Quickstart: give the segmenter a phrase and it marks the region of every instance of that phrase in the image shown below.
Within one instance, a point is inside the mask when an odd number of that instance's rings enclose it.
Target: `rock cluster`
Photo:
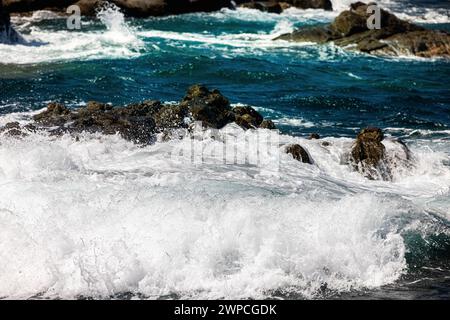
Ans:
[[[244,129],[264,128],[271,129],[275,128],[272,121],[264,119],[256,110],[249,106],[241,106],[232,108],[228,100],[217,90],[210,90],[201,84],[190,87],[186,95],[179,104],[165,104],[155,100],[150,100],[121,107],[114,107],[108,104],[91,101],[85,107],[77,109],[70,109],[59,103],[49,103],[46,110],[33,117],[35,130],[45,130],[55,134],[88,132],[93,133],[97,132],[108,135],[118,133],[125,139],[140,144],[149,144],[155,141],[155,134],[176,129],[188,128],[189,124],[195,121],[201,122],[204,127],[219,129],[230,123],[235,122]],[[23,128],[17,123],[10,123],[3,127],[0,131],[9,135],[20,136],[27,133],[21,131]]]
[[[267,1],[254,1],[242,0],[237,2],[240,7],[255,9],[262,11],[273,13],[280,13],[286,9],[293,7],[304,9],[315,9],[332,10],[332,4],[330,0],[291,0],[273,1],[275,0]]]
[[[194,12],[207,12],[216,11],[225,8],[234,8],[235,4],[265,11],[276,12],[280,12],[284,9],[292,6],[300,8],[310,8],[331,10],[331,0],[287,0],[279,1],[275,0],[265,1],[239,0],[231,1],[233,0],[3,0],[3,1],[8,12],[18,13],[44,9],[62,11],[70,5],[75,4],[79,6],[83,15],[94,15],[97,8],[107,3],[111,3],[116,5],[124,11],[128,16],[140,17],[159,16],[173,14],[180,14]]]
[[[361,2],[358,2],[351,5],[350,9],[342,12],[330,25],[322,27],[312,27],[300,29],[288,34],[282,35],[274,40],[286,40],[290,41],[324,43],[333,42],[337,45],[348,48],[376,55],[387,55],[391,56],[406,55],[414,55],[422,57],[445,56],[450,57],[450,34],[444,31],[432,30],[428,30],[422,27],[400,19],[394,15],[385,10],[381,9],[381,29],[369,29],[367,22],[373,12],[368,11],[368,5]]]
[[[228,99],[215,89],[211,90],[201,85],[194,85],[189,88],[185,97],[178,104],[165,104],[155,100],[150,100],[121,107],[113,107],[112,105],[91,101],[86,106],[78,109],[70,109],[59,103],[50,103],[45,110],[33,117],[34,122],[23,126],[16,122],[8,123],[0,128],[0,135],[21,138],[32,132],[41,131],[49,132],[54,135],[69,134],[76,136],[82,132],[97,133],[108,135],[120,134],[123,138],[140,145],[146,145],[155,142],[157,133],[161,133],[166,137],[170,137],[172,131],[183,129],[189,130],[192,122],[200,122],[204,128],[212,128],[219,129],[231,123],[235,123],[245,130],[260,128],[275,129],[273,121],[266,119],[251,106],[240,106],[232,107]],[[399,147],[396,152],[387,152],[383,143],[384,137],[383,132],[378,128],[369,127],[362,130],[358,135],[348,155],[348,162],[353,168],[364,176],[370,179],[392,180],[394,169],[399,166],[410,165],[411,153],[405,144],[399,140],[389,140]],[[291,144],[283,147],[285,152],[300,162],[307,164],[314,164],[313,159],[307,149],[298,144]],[[310,134],[309,140],[317,140],[324,147],[329,147],[329,143],[322,141],[318,133]]]

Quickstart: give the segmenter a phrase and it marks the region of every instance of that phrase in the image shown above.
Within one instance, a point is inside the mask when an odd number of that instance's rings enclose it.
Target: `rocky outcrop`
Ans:
[[[312,160],[308,153],[303,147],[298,144],[293,144],[286,146],[285,151],[285,152],[292,155],[294,159],[299,161],[303,163],[312,164],[313,164]]]
[[[235,1],[229,0],[3,0],[6,8],[10,13],[21,13],[44,9],[64,12],[66,8],[72,4],[75,4],[79,6],[83,15],[95,15],[97,9],[104,4],[111,3],[116,5],[125,13],[130,16],[139,17],[160,16],[164,15],[190,13],[193,12],[207,12],[216,11],[225,8],[233,8],[235,3],[239,5],[264,11],[281,13],[284,9],[292,6],[300,8],[311,8],[331,10],[331,0],[288,0],[278,1],[274,0],[268,1],[259,1],[239,0]]]
[[[4,8],[7,12],[12,13],[20,13],[27,12],[49,8],[66,8],[72,4],[73,4],[79,0],[2,0]]]
[[[359,2],[351,5],[350,9],[341,13],[330,25],[323,27],[313,27],[301,29],[289,34],[282,35],[274,40],[283,40],[303,42],[311,42],[322,43],[333,42],[337,45],[347,48],[376,55],[388,55],[392,56],[403,55],[414,55],[422,57],[445,56],[450,57],[450,34],[444,31],[428,30],[422,27],[400,19],[385,10],[381,9],[381,29],[368,29],[367,22],[372,12],[368,12],[368,5]]]
[[[403,168],[412,168],[412,157],[409,149],[404,142],[398,139],[392,139],[383,143],[384,135],[381,129],[370,127],[363,130],[358,134],[351,151],[350,157],[350,161],[354,168],[366,177],[372,180],[392,180],[395,172]],[[393,145],[388,151],[386,147],[385,143]]]
[[[11,25],[9,12],[7,12],[2,3],[1,0],[0,1],[0,43],[7,44],[13,44],[18,43],[22,39],[21,37],[14,29]]]
[[[34,116],[33,130],[44,130],[56,135],[67,133],[74,134],[85,132],[107,134],[105,135],[119,134],[125,139],[140,144],[148,144],[154,142],[157,134],[162,133],[169,137],[171,130],[188,129],[190,123],[197,121],[201,122],[203,127],[219,129],[230,123],[235,122],[245,130],[258,128],[275,129],[274,123],[269,120],[265,120],[254,108],[248,106],[231,108],[229,101],[217,90],[211,90],[201,85],[194,85],[188,89],[187,94],[179,104],[164,104],[159,101],[151,100],[133,104],[123,107],[113,107],[112,105],[91,101],[85,107],[77,109],[70,109],[59,103],[50,103],[44,111]],[[19,137],[24,136],[31,127],[23,127],[16,123],[11,123],[0,129],[0,133]]]
[[[317,9],[332,10],[332,4],[330,0],[287,0],[277,1],[273,0],[269,1],[252,1],[244,0],[235,2],[241,7],[260,10],[261,11],[273,13],[280,13],[287,8],[294,7],[302,9]]]

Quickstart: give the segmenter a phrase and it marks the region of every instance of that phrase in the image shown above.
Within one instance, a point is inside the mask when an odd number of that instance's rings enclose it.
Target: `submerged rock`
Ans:
[[[403,55],[414,55],[422,57],[445,56],[450,57],[450,34],[444,31],[432,30],[428,30],[422,27],[400,19],[394,15],[385,10],[381,9],[381,29],[368,29],[367,22],[372,13],[367,13],[368,5],[360,2],[351,5],[350,9],[342,12],[330,25],[322,27],[310,27],[297,30],[292,33],[279,36],[274,40],[283,40],[303,42],[311,42],[322,43],[333,42],[337,45],[376,55],[388,55],[392,56]]]
[[[298,144],[292,144],[287,146],[286,147],[285,152],[292,155],[294,159],[299,161],[303,163],[311,164],[313,163],[311,158],[308,153],[303,147]]]

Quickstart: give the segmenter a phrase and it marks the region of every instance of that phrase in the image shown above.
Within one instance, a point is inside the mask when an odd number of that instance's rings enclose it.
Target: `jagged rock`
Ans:
[[[351,152],[351,162],[353,165],[354,169],[358,171],[366,177],[372,180],[378,179],[387,180],[392,180],[392,175],[390,169],[386,164],[386,149],[382,142],[384,138],[384,135],[381,129],[372,127],[364,129],[358,134]]]
[[[156,134],[163,133],[163,137],[171,137],[173,132],[179,137],[179,129],[189,129],[189,124],[195,121],[201,121],[204,127],[219,129],[232,122],[236,122],[245,129],[261,127],[274,128],[273,122],[266,120],[255,110],[248,106],[231,109],[229,101],[217,90],[212,90],[200,85],[194,85],[188,89],[187,94],[179,104],[163,104],[159,101],[149,100],[139,103],[131,104],[125,107],[115,107],[111,105],[93,101],[88,102],[86,107],[72,110],[59,103],[50,103],[47,109],[33,117],[38,128],[47,130],[54,134],[90,132],[92,133],[99,132],[103,134],[119,134],[126,139],[141,144],[153,143]]]
[[[4,8],[7,12],[12,13],[18,13],[29,12],[37,10],[40,10],[48,8],[66,8],[72,4],[73,4],[79,0],[2,0]]]
[[[366,165],[374,167],[378,165],[378,164],[384,156],[385,148],[382,142],[384,136],[382,130],[378,128],[368,127],[370,128],[363,129],[358,135],[356,139],[355,144],[352,150],[352,158],[356,164],[362,163]]]
[[[35,132],[36,130],[35,126],[31,124],[28,124],[24,126],[22,126],[17,122],[10,122],[1,127],[0,128],[0,133],[11,137],[23,137],[27,136],[29,132]]]
[[[308,139],[311,140],[316,139],[320,139],[320,135],[316,133],[311,133]]]
[[[180,106],[188,108],[192,116],[195,121],[201,121],[205,127],[209,127],[219,129],[236,119],[231,109],[229,101],[216,89],[209,91],[206,87],[199,85],[194,85],[189,88],[187,94],[181,102]]]
[[[10,16],[9,14],[3,6],[2,1],[0,0],[0,43],[9,44],[13,44],[17,43],[22,39],[21,37],[15,30],[11,25],[10,20]]]
[[[422,27],[400,19],[394,15],[385,10],[381,9],[381,29],[368,29],[367,22],[372,13],[367,13],[368,5],[360,2],[351,5],[350,9],[342,12],[330,25],[322,27],[310,27],[297,30],[292,33],[279,36],[274,40],[281,40],[305,42],[327,43],[332,41],[337,45],[377,55],[414,55],[423,57],[442,56],[450,57],[450,34],[444,31],[428,30]]]
[[[260,1],[256,2],[249,2],[241,4],[240,7],[244,8],[260,10],[260,11],[272,13],[280,13],[287,7],[289,7],[289,5],[285,6],[282,6],[279,2],[271,1]]]
[[[259,127],[263,120],[263,116],[256,111],[256,110],[249,106],[238,106],[232,109],[235,116],[235,122],[239,125],[245,129],[255,128]]]
[[[56,134],[66,132],[73,133],[88,132],[92,133],[99,132],[105,134],[114,134],[119,133],[123,138],[137,143],[146,144],[152,142],[155,131],[155,122],[152,117],[147,115],[146,110],[140,105],[134,105],[122,108],[113,108],[112,106],[96,102],[89,102],[85,108],[81,108],[77,110],[70,110],[61,104],[55,103],[49,104],[47,110],[32,117],[38,125],[48,127]]]
[[[283,0],[286,2],[290,4],[295,7],[303,9],[322,9],[330,11],[333,10],[332,6],[332,2],[329,0]]]
[[[286,152],[287,153],[292,155],[294,159],[303,162],[301,163],[305,163],[312,164],[313,163],[308,153],[303,147],[298,144],[292,144],[287,146],[285,150]]]
[[[262,11],[273,13],[280,13],[286,9],[292,7],[303,9],[317,9],[332,10],[332,4],[330,0],[285,0],[279,1],[275,0],[267,1],[252,1],[244,0],[235,2],[241,7],[255,9]]]
[[[259,126],[260,128],[264,129],[268,129],[272,130],[277,128],[276,127],[272,120],[263,120]]]
[[[384,180],[388,181],[392,180],[396,172],[404,170],[409,170],[414,166],[411,152],[405,143],[399,139],[385,139],[382,130],[378,128],[369,127],[363,130],[359,133],[351,150],[350,159],[354,168],[366,177],[372,180]]]

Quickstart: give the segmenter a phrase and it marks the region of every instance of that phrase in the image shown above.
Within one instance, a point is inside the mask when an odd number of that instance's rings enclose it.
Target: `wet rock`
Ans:
[[[12,13],[20,13],[46,9],[51,8],[64,8],[64,9],[78,1],[79,0],[2,0],[4,8],[7,12]]]
[[[209,91],[206,87],[199,85],[194,85],[189,88],[187,94],[181,102],[179,106],[188,108],[194,121],[202,121],[203,126],[219,129],[234,121],[235,117],[231,109],[229,101],[216,89]]]
[[[266,12],[275,13],[280,13],[286,9],[292,7],[303,9],[317,9],[332,10],[332,4],[330,0],[286,0],[278,1],[274,0],[270,1],[250,1],[246,0],[244,1],[237,1],[240,7],[255,9]]]
[[[382,142],[384,138],[382,130],[378,128],[370,127],[362,130],[358,135],[351,151],[351,160],[354,168],[370,179],[376,179],[381,176],[383,179],[387,180],[390,174],[383,165],[383,161],[385,158],[385,147]]]
[[[450,57],[450,35],[448,32],[435,30],[428,30],[422,27],[400,19],[394,15],[385,10],[381,9],[381,29],[368,29],[367,22],[372,12],[367,13],[368,5],[360,2],[351,5],[350,9],[342,12],[330,25],[322,27],[310,27],[297,30],[292,33],[283,35],[274,40],[280,40],[323,43],[334,42],[336,45],[376,55],[388,55],[392,56],[403,55],[414,55],[423,57],[444,56]]]
[[[320,135],[316,133],[311,133],[308,139],[310,140],[319,139],[320,139]]]
[[[263,120],[263,116],[260,114],[253,108],[249,106],[237,106],[232,110],[235,116],[235,122],[240,126],[245,129],[255,128],[259,127]]]
[[[89,15],[95,15],[97,9],[107,3],[111,3],[117,6],[128,16],[139,17],[160,16],[172,14],[179,14],[193,12],[207,12],[219,10],[226,7],[231,7],[231,0],[218,0],[214,1],[208,0],[81,0],[76,3],[81,9],[82,14]]]
[[[152,143],[155,130],[155,122],[153,118],[146,113],[146,106],[138,105],[134,105],[121,108],[114,108],[109,105],[96,102],[89,102],[85,108],[81,108],[77,110],[70,110],[61,104],[55,103],[48,104],[48,109],[32,117],[38,125],[46,127],[55,134],[88,132],[93,133],[99,132],[105,134],[114,134],[118,133],[125,139],[141,144]]]
[[[274,130],[272,129],[276,129],[276,127],[272,120],[263,120],[259,126],[260,128]]]
[[[257,1],[252,2],[249,2],[241,4],[240,7],[245,8],[251,9],[255,9],[260,11],[272,13],[280,13],[285,9],[291,6],[287,5],[283,6],[279,3],[274,1]]]
[[[286,152],[287,153],[292,155],[294,159],[303,162],[301,163],[305,163],[312,164],[313,163],[308,153],[303,147],[298,144],[292,144],[287,146],[285,150]]]
[[[186,106],[176,105],[175,106],[171,105],[164,105],[154,114],[153,119],[154,117],[156,127],[159,132],[163,131],[167,131],[167,129],[187,128],[189,124],[185,121],[189,114],[189,110]]]
[[[0,43],[7,44],[14,44],[20,42],[22,38],[15,30],[11,25],[9,12],[4,8],[1,1],[0,2]]]
[[[265,120],[254,108],[247,106],[240,106],[232,109],[228,100],[217,90],[212,90],[200,85],[194,85],[188,89],[187,94],[179,104],[163,104],[159,101],[149,100],[140,103],[136,103],[123,107],[115,107],[111,105],[93,101],[88,102],[85,108],[71,109],[59,103],[50,103],[46,109],[33,117],[37,128],[49,131],[55,135],[67,133],[76,134],[83,132],[110,134],[119,134],[126,139],[141,144],[153,143],[158,133],[163,137],[179,137],[184,129],[188,129],[196,121],[202,122],[202,127],[219,129],[230,123],[235,122],[245,129],[262,127],[267,128],[275,128],[271,120]]]
[[[30,132],[35,132],[36,130],[35,126],[33,124],[29,124],[22,126],[17,122],[11,122],[6,124],[2,127],[0,127],[0,133],[7,136],[14,137],[23,137],[27,136]]]

